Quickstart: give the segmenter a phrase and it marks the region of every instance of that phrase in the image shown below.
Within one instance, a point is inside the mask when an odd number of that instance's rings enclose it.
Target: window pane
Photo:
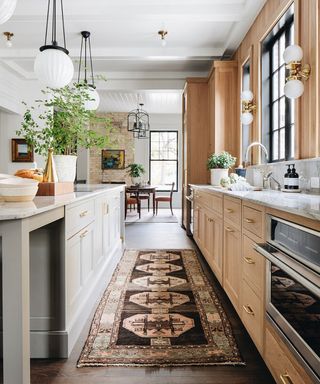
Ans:
[[[284,64],[283,55],[284,50],[285,52],[285,33],[283,33],[280,38],[280,50],[281,54],[279,58],[279,63],[280,65]]]
[[[280,124],[279,128],[284,127],[285,125],[285,111],[286,113],[285,104],[285,97],[282,97],[280,100],[280,109],[279,107],[280,113]]]
[[[280,132],[280,138],[279,136],[280,141],[279,145],[280,149],[280,154],[279,159],[284,159],[285,157],[285,129],[281,129]]]
[[[274,160],[278,160],[279,156],[278,147],[278,131],[277,131],[273,133],[272,138],[272,159]]]
[[[285,79],[286,75],[285,66],[282,66],[280,70],[280,81],[279,86],[280,96],[283,96],[284,94]]]
[[[279,45],[278,41],[273,45],[272,52],[272,72],[274,71],[278,68],[279,64]]]
[[[293,124],[290,129],[291,129],[291,133],[290,150],[289,157],[292,158],[294,157],[294,154],[295,150],[294,152],[295,142],[295,128]]]
[[[279,128],[279,112],[278,114],[279,106],[279,102],[274,102],[272,110],[272,130],[275,130]]]
[[[172,182],[177,182],[177,161],[151,161],[150,168],[151,177],[150,180],[152,185],[156,185],[162,190],[170,190]]]
[[[153,141],[158,142],[159,140],[159,133],[157,132],[151,132],[151,141]]]
[[[272,100],[275,100],[279,98],[278,90],[279,86],[279,73],[278,71],[274,73],[272,77]]]

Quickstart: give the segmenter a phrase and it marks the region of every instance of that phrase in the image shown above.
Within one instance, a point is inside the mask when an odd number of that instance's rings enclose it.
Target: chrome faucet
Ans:
[[[263,151],[265,155],[266,164],[268,161],[269,157],[267,149],[262,143],[258,142],[252,142],[247,148],[245,155],[244,164],[245,168],[248,162],[248,157],[250,149],[255,146],[259,146]]]
[[[270,171],[264,176],[263,181],[263,187],[267,189],[272,189],[271,186],[271,182],[272,180],[275,184],[276,185],[275,190],[281,191],[281,184],[276,180],[272,174],[272,171]],[[266,186],[267,184],[267,188]]]

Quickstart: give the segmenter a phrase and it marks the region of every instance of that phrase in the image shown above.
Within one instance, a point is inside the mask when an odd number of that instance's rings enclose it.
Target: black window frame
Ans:
[[[267,82],[270,89],[264,91],[268,96],[268,106],[265,111],[269,114],[267,131],[268,138],[269,160],[271,163],[286,161],[294,159],[295,154],[291,152],[293,136],[292,138],[292,132],[295,128],[295,124],[294,117],[292,120],[292,113],[294,106],[292,100],[281,94],[280,85],[280,75],[281,69],[285,67],[285,63],[280,64],[280,55],[284,54],[280,50],[280,39],[284,34],[285,38],[285,46],[288,46],[290,42],[290,35],[294,26],[294,14],[292,11],[286,19],[282,26],[279,27],[279,23],[275,28],[279,29],[271,36],[266,38],[267,41],[263,43],[264,54],[268,54],[268,78]],[[273,48],[277,42],[279,44],[278,57],[278,65],[276,69],[273,69]],[[285,109],[285,118],[283,127],[280,124],[280,106],[282,99],[284,99]],[[285,140],[284,151],[284,157],[280,157],[281,150],[280,149],[280,131],[284,131]],[[278,121],[277,128],[273,130],[274,110],[273,106],[278,104]],[[273,155],[274,150],[273,137],[277,131],[278,139],[277,143],[278,147],[278,155],[275,159]],[[277,98],[273,98],[274,90],[273,79],[276,74],[278,75],[277,87],[278,86]],[[287,70],[285,69],[285,76],[287,76]]]
[[[176,175],[175,186],[173,190],[173,192],[178,192],[179,174],[179,131],[177,130],[170,130],[166,129],[168,130],[150,130],[149,149],[149,179],[151,184],[151,173],[152,175],[151,169],[152,169],[151,165],[153,161],[169,161],[176,162]],[[176,153],[177,155],[176,160],[170,159],[152,159],[151,156],[152,133],[165,133],[163,132],[174,133],[176,134],[177,149]],[[168,192],[171,190],[169,189],[157,189],[158,192]]]

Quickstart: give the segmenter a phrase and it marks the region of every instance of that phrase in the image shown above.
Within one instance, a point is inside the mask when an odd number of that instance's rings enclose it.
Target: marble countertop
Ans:
[[[110,190],[122,189],[125,185],[121,184],[79,184],[75,186],[75,191],[76,192],[57,196],[43,196],[35,197],[31,202],[8,202],[0,201],[0,221],[5,220],[21,219],[33,216],[59,207],[68,205],[106,192]]]
[[[221,188],[208,185],[191,185],[191,187],[204,189],[215,192],[222,193],[229,196],[238,198],[268,207],[291,213],[308,218],[316,220],[320,220],[320,195],[315,195],[299,193],[289,193],[271,190],[253,191],[231,191]]]

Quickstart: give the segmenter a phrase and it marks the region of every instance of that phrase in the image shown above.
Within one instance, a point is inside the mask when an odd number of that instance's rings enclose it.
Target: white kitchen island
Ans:
[[[53,357],[68,357],[89,315],[110,279],[123,251],[124,245],[124,185],[77,185],[75,193],[54,197],[36,197],[31,203],[8,203],[0,202],[0,229],[2,268],[2,278],[3,352],[4,384],[30,384],[30,357],[44,358]]]

